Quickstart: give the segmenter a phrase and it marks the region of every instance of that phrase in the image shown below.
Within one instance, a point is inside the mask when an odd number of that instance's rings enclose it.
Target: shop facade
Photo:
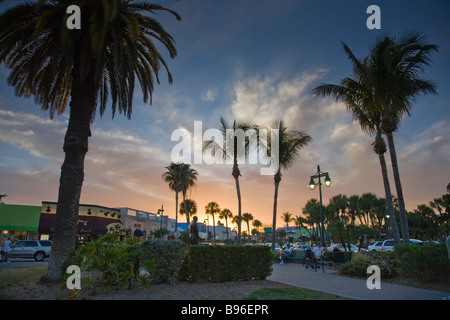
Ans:
[[[1,241],[5,241],[10,236],[14,241],[21,240],[38,239],[38,229],[41,207],[37,206],[7,204],[1,203],[0,206],[0,227]]]
[[[99,237],[109,233],[113,233],[117,235],[119,239],[123,239],[126,234],[124,226],[121,220],[121,214],[120,210],[102,206],[86,204],[80,204],[77,223],[77,239],[79,243],[81,243],[94,240]],[[51,240],[53,234],[55,222],[57,203],[53,202],[43,201],[40,210],[40,216],[38,230],[41,239],[45,240],[47,239]]]
[[[154,237],[155,232],[162,228],[162,229],[169,230],[169,221],[168,216],[162,215],[158,216],[154,213],[144,211],[126,207],[116,209],[119,210],[122,222],[125,228],[127,236],[132,236],[139,237],[143,239],[148,239]]]

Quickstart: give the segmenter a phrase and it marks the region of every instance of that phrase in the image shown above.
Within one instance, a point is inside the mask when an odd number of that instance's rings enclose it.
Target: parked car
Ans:
[[[50,256],[52,242],[48,240],[18,240],[13,246],[14,250],[11,251],[8,255],[9,258],[33,258],[37,261],[42,261],[46,258]]]
[[[343,248],[342,244],[339,243],[335,244],[333,243],[328,247],[325,249],[329,252],[332,252],[336,250],[337,249],[342,252],[348,251],[347,250]],[[351,251],[354,253],[360,252],[358,246],[354,245],[355,244],[350,244]],[[365,251],[366,250],[362,248],[361,251]]]
[[[384,241],[376,241],[369,243],[368,247],[368,251],[381,251],[382,246],[383,242]]]
[[[394,251],[394,240],[392,239],[387,239],[389,240],[384,240],[381,249],[381,251],[387,252],[390,251]],[[410,239],[409,243],[412,244],[416,244],[420,245],[424,243],[420,240],[414,239]],[[401,242],[403,243],[403,241],[401,238]]]

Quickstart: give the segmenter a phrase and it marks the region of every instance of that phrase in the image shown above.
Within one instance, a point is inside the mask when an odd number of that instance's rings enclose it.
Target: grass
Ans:
[[[4,290],[9,286],[13,284],[18,284],[26,282],[34,281],[38,281],[42,275],[46,274],[47,266],[45,265],[41,265],[39,266],[28,267],[18,268],[12,268],[0,269],[0,290]]]
[[[347,299],[342,297],[318,291],[311,290],[302,288],[265,288],[256,290],[249,295],[245,300],[340,300]]]
[[[300,288],[289,287],[287,288],[266,288],[253,291],[250,295],[246,297],[246,300],[341,300],[346,298],[318,291]],[[11,285],[15,285],[27,282],[38,281],[42,275],[46,274],[47,266],[43,265],[39,266],[18,268],[14,268],[0,269],[0,298],[1,296],[1,291],[6,290]]]

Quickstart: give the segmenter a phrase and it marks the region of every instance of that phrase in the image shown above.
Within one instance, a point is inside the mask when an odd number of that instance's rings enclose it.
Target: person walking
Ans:
[[[7,262],[8,260],[8,256],[10,252],[14,250],[13,246],[12,245],[11,237],[8,237],[6,241],[5,240],[4,251],[4,255],[3,262]]]
[[[197,221],[198,221],[198,217],[194,215],[193,220],[190,225],[190,243],[194,245],[198,244],[199,242],[199,231]]]

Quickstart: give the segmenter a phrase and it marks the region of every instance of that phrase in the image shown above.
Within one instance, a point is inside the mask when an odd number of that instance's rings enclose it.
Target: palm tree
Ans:
[[[222,149],[224,158],[233,160],[232,176],[235,180],[235,182],[238,200],[238,218],[237,225],[238,229],[237,240],[237,244],[241,245],[241,223],[242,219],[241,208],[242,208],[241,195],[239,180],[239,177],[242,176],[238,163],[238,160],[244,158],[251,145],[251,141],[244,141],[244,150],[239,150],[238,142],[236,135],[234,138],[233,148],[228,144],[227,139],[227,130],[234,132],[237,130],[241,130],[246,131],[250,129],[257,129],[257,127],[251,123],[239,121],[234,120],[232,125],[227,124],[225,120],[222,117],[220,120],[221,131],[223,136],[223,141],[226,141],[225,146],[219,145],[213,141],[207,141],[204,146],[204,149],[213,145],[215,148]]]
[[[174,191],[175,193],[175,198],[176,202],[175,207],[175,217],[176,215],[175,231],[177,231],[178,219],[178,193],[182,191],[181,182],[181,164],[177,164],[172,162],[169,166],[165,167],[168,171],[165,172],[162,176],[163,180],[167,183],[168,183],[170,190]]]
[[[122,0],[100,1],[63,0],[59,1],[41,0],[37,2],[25,2],[9,9],[0,16],[0,62],[12,71],[8,78],[8,84],[15,86],[17,96],[35,97],[35,101],[45,110],[49,110],[51,118],[56,113],[62,115],[68,105],[70,109],[68,125],[63,147],[65,158],[61,169],[60,182],[52,250],[47,273],[41,280],[58,281],[62,278],[62,267],[74,250],[77,230],[78,207],[84,175],[84,161],[88,148],[88,140],[91,135],[90,129],[98,105],[101,116],[103,115],[110,97],[112,101],[112,111],[113,117],[117,109],[129,118],[131,117],[133,94],[137,77],[143,93],[144,102],[151,101],[155,80],[159,83],[159,72],[162,64],[167,71],[169,83],[173,80],[165,61],[155,45],[154,40],[161,43],[168,51],[171,59],[177,55],[173,39],[153,17],[142,13],[154,13],[162,10],[170,13],[180,20],[178,14],[159,5],[151,4],[144,1],[136,2]],[[70,30],[65,27],[68,16],[66,10],[69,5],[78,5],[81,11],[90,17],[81,19],[81,29]]]
[[[243,222],[244,220],[247,224],[248,229],[248,233],[249,237],[251,235],[250,226],[250,221],[253,221],[254,219],[253,215],[250,213],[244,213],[242,216]]]
[[[430,63],[430,55],[439,49],[437,45],[427,43],[426,39],[421,33],[411,32],[398,37],[383,36],[379,38],[372,49],[370,54],[371,68],[375,79],[373,87],[377,92],[378,103],[376,105],[381,113],[381,131],[387,138],[399,206],[402,237],[405,242],[409,242],[409,235],[406,211],[393,135],[397,130],[404,115],[410,115],[413,101],[420,94],[437,94],[436,87],[431,81],[421,79],[420,75]]]
[[[186,199],[186,194],[188,190],[196,186],[196,184],[198,173],[195,169],[191,168],[189,164],[185,164],[183,162],[180,166],[180,182],[181,190],[183,197],[183,201],[184,211],[186,214],[187,225],[189,226],[190,222],[190,214],[189,216],[190,211],[188,209]]]
[[[205,207],[205,213],[211,215],[213,219],[213,226],[214,240],[216,239],[215,228],[215,214],[219,214],[221,211],[219,205],[215,202],[209,202]]]
[[[233,218],[233,214],[232,213],[229,209],[226,208],[222,210],[221,211],[219,215],[220,220],[221,219],[225,219],[226,226],[227,230],[227,239],[229,239],[228,224],[228,219],[232,219]]]
[[[370,61],[368,57],[362,60],[357,59],[356,57],[347,45],[343,42],[343,48],[353,65],[353,74],[356,78],[344,78],[340,85],[328,84],[323,84],[312,90],[316,97],[320,95],[324,97],[331,95],[335,97],[336,101],[341,101],[359,122],[362,130],[370,135],[375,134],[375,142],[372,144],[374,152],[378,155],[382,173],[383,181],[390,220],[395,242],[400,242],[393,204],[393,200],[388,177],[386,162],[384,156],[386,150],[386,146],[381,134],[381,113],[376,106],[378,97],[377,96],[378,92],[374,90],[374,84],[373,73],[371,70]]]
[[[275,191],[274,194],[273,217],[272,234],[272,248],[274,251],[276,237],[275,233],[276,229],[277,207],[278,190],[282,177],[281,168],[288,169],[293,165],[301,149],[309,143],[312,138],[303,131],[298,131],[288,130],[282,120],[273,125],[273,129],[279,130],[276,136],[279,151],[278,158],[278,162],[276,165],[277,170],[274,176]],[[271,142],[267,145],[269,146],[276,145]],[[271,150],[268,151],[272,154]]]
[[[186,217],[190,217],[197,214],[197,205],[195,201],[190,199],[187,199],[181,203],[179,207],[179,212],[181,215],[185,215],[187,209],[188,215],[187,213]],[[189,229],[189,222],[187,225]]]

